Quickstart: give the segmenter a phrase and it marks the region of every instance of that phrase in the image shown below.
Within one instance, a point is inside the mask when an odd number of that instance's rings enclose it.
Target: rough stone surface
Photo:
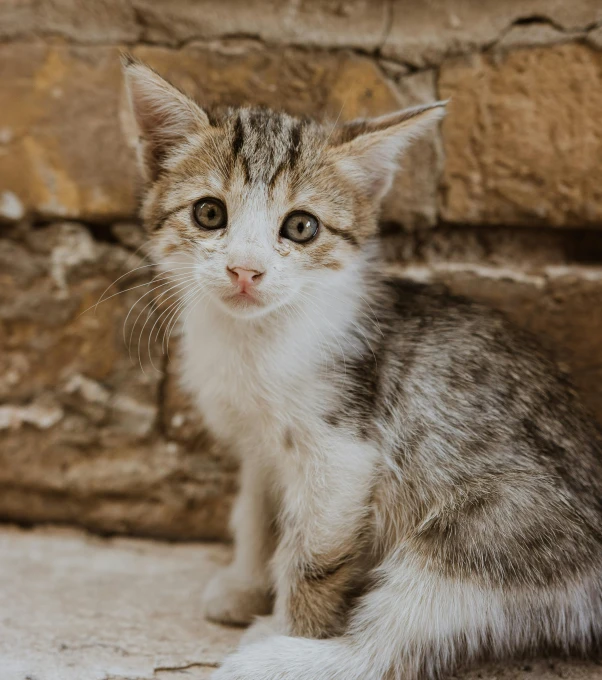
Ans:
[[[208,41],[226,38],[250,37],[274,44],[292,44],[304,47],[350,47],[368,51],[382,50],[385,56],[419,67],[439,64],[444,58],[495,45],[517,26],[536,24],[548,26],[554,33],[547,33],[551,43],[555,41],[554,32],[582,37],[602,23],[602,10],[597,0],[503,0],[439,0],[403,2],[392,0],[232,0],[224,4],[210,0],[96,0],[92,3],[75,0],[4,0],[0,24],[0,38],[10,40],[58,36],[78,44],[103,44],[119,41],[177,45],[196,40]]]
[[[228,561],[228,550],[222,546],[178,545],[127,539],[104,540],[65,530],[26,532],[4,528],[0,534],[0,676],[4,680],[108,680],[143,680],[182,677],[197,680],[208,677],[212,669],[238,641],[240,631],[207,623],[202,616],[201,599],[203,588],[214,570]]]
[[[388,0],[256,0],[251,2],[243,0],[229,0],[226,4],[210,0],[134,0],[127,2],[116,0],[96,0],[89,2],[74,0],[4,0],[0,20],[0,38],[20,39],[24,38],[61,36],[75,43],[142,42],[176,45],[193,40],[212,40],[235,36],[253,37],[272,43],[286,43],[304,46],[351,47],[373,50],[381,45],[388,27],[389,13]]]
[[[136,15],[131,3],[120,0],[96,0],[89,2],[82,0],[3,0],[0,16],[0,39],[16,39],[59,36],[79,42],[104,43],[112,41],[128,41],[138,39],[142,33],[136,19]]]
[[[482,264],[490,268],[511,269],[525,273],[538,273],[551,266],[563,266],[568,269],[577,266],[596,267],[602,260],[602,231],[590,229],[528,229],[499,226],[485,230],[481,225],[441,225],[429,231],[400,232],[393,227],[390,231],[385,224],[382,235],[384,246],[383,250],[388,262],[409,264],[471,266]]]
[[[14,205],[12,212],[30,213],[48,218],[83,218],[106,220],[112,217],[132,214],[135,210],[135,170],[131,137],[122,131],[122,112],[124,108],[118,47],[84,48],[36,43],[5,43],[0,45],[0,149],[0,218],[11,219],[6,210],[7,196]]]
[[[74,532],[52,530],[29,532],[5,528],[0,533],[0,666],[2,680],[175,680],[208,680],[215,666],[238,644],[241,630],[214,625],[203,620],[200,603],[203,588],[214,570],[228,561],[228,550],[222,547],[198,544],[178,545],[131,539],[101,540]],[[597,680],[602,676],[602,666],[596,661],[544,659],[478,667],[454,676],[468,680]]]
[[[134,131],[123,96],[118,47],[71,47],[63,45],[8,43],[0,46],[0,99],[10,104],[0,108],[0,217],[15,221],[30,213],[41,217],[107,220],[117,217],[131,217],[136,211],[136,172],[133,147]],[[296,114],[312,114],[335,121],[390,112],[394,109],[435,99],[434,75],[428,73],[415,75],[396,86],[371,59],[351,53],[268,49],[253,41],[207,46],[191,45],[179,50],[157,47],[137,47],[131,51],[192,95],[207,104],[254,104],[285,108]],[[401,173],[384,216],[410,226],[433,225],[436,219],[436,191],[440,162],[440,145],[436,138],[418,143],[406,158],[407,171]]]
[[[493,224],[530,224],[556,226],[596,226],[602,223],[602,174],[599,161],[602,150],[602,130],[598,124],[597,113],[602,106],[602,53],[581,45],[570,44],[548,48],[517,50],[497,58],[477,56],[445,65],[441,70],[439,85],[441,97],[452,97],[449,115],[442,125],[446,156],[441,211],[443,219],[451,222]]]
[[[232,36],[243,36],[257,38],[272,43],[284,43],[306,46],[356,47],[366,50],[376,49],[383,41],[388,25],[388,0],[271,0],[256,2],[236,0],[225,3],[217,3],[211,0],[133,0],[132,4],[143,28],[142,36],[147,42],[178,43],[193,40],[210,40]]]
[[[164,316],[150,314],[153,287],[146,261],[122,247],[96,240],[86,228],[69,222],[39,229],[12,232],[0,240],[0,517],[21,521],[71,521],[103,532],[128,532],[175,537],[223,537],[233,483],[231,467],[217,447],[189,440],[186,445],[163,433],[160,396],[165,364],[160,341],[154,341]],[[131,339],[132,356],[125,344]],[[105,301],[95,306],[105,291]],[[129,322],[123,327],[131,307]]]
[[[409,5],[402,2],[392,2],[392,22],[382,50],[384,57],[399,60],[418,68],[440,64],[445,58],[476,51],[493,46],[517,25],[532,23],[547,25],[557,30],[549,34],[550,42],[556,42],[556,32],[585,34],[602,22],[602,5],[596,0],[513,0],[431,0],[427,2],[413,2]]]

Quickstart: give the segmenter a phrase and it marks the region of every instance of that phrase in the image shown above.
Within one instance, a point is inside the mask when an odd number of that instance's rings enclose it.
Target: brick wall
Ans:
[[[392,268],[490,303],[541,337],[570,369],[583,396],[602,422],[602,4],[597,0],[325,0],[197,0],[4,0],[0,13],[0,518],[25,522],[66,521],[99,530],[175,537],[223,537],[234,484],[232,465],[204,432],[173,383],[174,340],[170,360],[153,338],[163,319],[142,301],[123,325],[129,309],[145,291],[152,275],[139,249],[143,236],[135,221],[136,185],[132,127],[125,110],[118,55],[126,48],[203,102],[263,104],[333,118],[350,119],[439,98],[451,98],[449,114],[438,134],[412,148],[383,213],[383,231]],[[106,293],[124,292],[90,310],[111,282],[135,268]]]

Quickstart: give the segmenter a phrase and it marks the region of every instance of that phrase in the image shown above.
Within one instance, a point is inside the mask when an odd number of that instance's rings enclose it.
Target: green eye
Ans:
[[[280,232],[281,236],[297,243],[306,243],[315,237],[318,231],[319,226],[319,222],[316,217],[306,212],[300,211],[296,211],[287,216],[283,223]]]
[[[196,202],[193,207],[193,212],[194,218],[197,224],[204,229],[213,230],[223,228],[227,225],[227,213],[225,205],[219,199],[209,198],[205,198]]]

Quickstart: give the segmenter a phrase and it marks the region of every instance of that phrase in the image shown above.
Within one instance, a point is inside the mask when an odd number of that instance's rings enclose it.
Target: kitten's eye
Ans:
[[[204,198],[195,203],[193,209],[194,219],[200,227],[211,230],[225,227],[227,222],[227,214],[225,205],[217,199],[211,198]]]
[[[310,214],[302,211],[298,211],[289,215],[285,220],[280,231],[281,236],[298,243],[304,243],[309,241],[317,235],[319,224],[317,218]]]

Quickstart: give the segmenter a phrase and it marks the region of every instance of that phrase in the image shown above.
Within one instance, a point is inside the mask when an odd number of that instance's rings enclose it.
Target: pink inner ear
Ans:
[[[160,163],[172,146],[178,143],[196,129],[200,129],[209,124],[207,117],[200,107],[146,66],[138,63],[125,65],[125,77],[131,104],[136,121],[143,140],[142,154],[143,170],[152,178],[156,177]]]
[[[393,139],[385,138],[376,140],[368,138],[376,135],[369,136],[358,138],[340,148],[343,154],[337,164],[339,170],[355,184],[377,200],[381,199],[389,189],[398,167],[397,160],[402,146]]]
[[[341,156],[338,166],[352,181],[365,187],[367,192],[375,196],[377,200],[382,199],[390,187],[398,167],[398,162],[402,152],[413,140],[418,138],[444,116],[444,103],[439,103],[426,107],[417,107],[378,118],[358,123],[355,137],[336,147]]]

